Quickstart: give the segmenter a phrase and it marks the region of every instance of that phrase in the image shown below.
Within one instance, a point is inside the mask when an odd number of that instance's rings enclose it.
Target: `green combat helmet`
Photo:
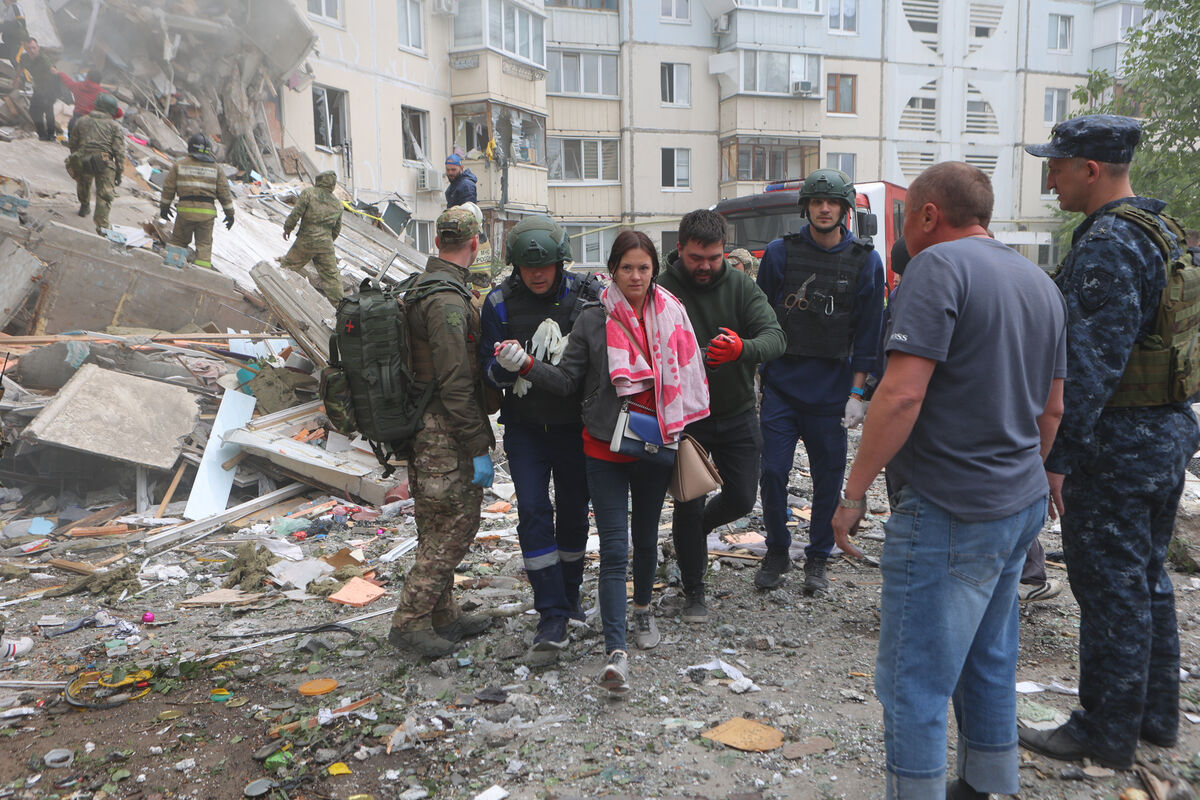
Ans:
[[[115,115],[119,109],[117,100],[111,95],[106,93],[99,94],[95,101],[94,108],[111,115]]]
[[[506,262],[516,267],[542,267],[573,260],[569,238],[564,230],[548,216],[530,216],[520,221],[508,234],[506,245]]]
[[[436,220],[436,232],[440,246],[463,244],[480,233],[480,221],[471,210],[463,206],[455,206],[446,210]]]
[[[807,206],[808,200],[816,198],[828,198],[840,200],[846,203],[849,209],[855,208],[856,198],[856,192],[851,178],[845,173],[839,170],[831,169],[818,169],[807,176],[799,192],[798,202],[803,214],[807,215]]]

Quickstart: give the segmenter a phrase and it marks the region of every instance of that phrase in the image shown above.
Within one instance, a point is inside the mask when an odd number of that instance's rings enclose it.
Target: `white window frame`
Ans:
[[[402,156],[407,163],[424,164],[429,161],[429,112],[423,109],[402,105],[401,114]],[[414,137],[419,138],[414,144],[414,150],[412,154],[406,152],[409,146],[408,135],[413,117],[418,121],[419,130],[412,131]]]
[[[399,49],[424,54],[425,50],[425,37],[424,4],[423,0],[396,0],[397,12],[397,33]],[[417,23],[416,32],[417,43],[413,43],[412,26],[414,15]]]
[[[1129,30],[1142,27],[1145,20],[1145,9],[1143,5],[1132,3],[1121,3],[1119,7],[1117,36],[1119,42],[1126,42]]]
[[[618,231],[611,222],[599,221],[593,222],[562,224],[561,226],[567,234],[572,248],[573,258],[577,251],[581,258],[573,260],[573,266],[579,268],[600,269],[606,266],[608,256]],[[587,260],[589,241],[592,245],[592,249],[598,253],[600,259],[596,261]]]
[[[670,148],[661,148],[660,157],[660,166],[668,151],[672,151],[673,162],[672,167],[672,183],[667,185],[665,175],[660,175],[660,183],[663,192],[691,192],[691,186],[690,176],[691,168],[690,158],[691,148],[682,148],[672,147]],[[682,184],[680,183],[679,172],[686,173]]]
[[[815,14],[822,14],[821,0],[737,0],[739,6],[794,13]]]
[[[691,20],[691,16],[690,11],[693,0],[658,0],[659,4],[660,16],[661,21],[673,24],[690,24]],[[669,10],[665,7],[670,6]]]
[[[678,107],[682,108],[691,107],[691,83],[690,64],[678,62],[660,62],[660,105],[667,107]],[[668,87],[664,72],[670,71],[669,87],[674,99],[669,101],[661,95]],[[680,75],[683,75],[683,87],[680,91]]]
[[[809,81],[819,92],[823,88],[822,55],[810,53],[793,53],[777,51],[746,49],[741,51],[740,66],[740,93],[774,96],[790,96],[792,83],[798,81]],[[761,75],[764,56],[773,57],[786,57],[788,61],[788,78],[783,91],[770,91],[760,88],[762,82]],[[749,71],[746,65],[751,58],[754,62],[753,88],[748,88],[747,76]]]
[[[309,17],[325,24],[337,27],[344,27],[343,17],[342,19],[344,9],[343,0],[306,0],[306,7]],[[319,12],[313,11],[311,7],[314,3],[320,6],[323,10]],[[334,16],[327,13],[331,5],[335,8]]]
[[[1047,87],[1044,96],[1043,123],[1045,127],[1050,128],[1067,117],[1070,112],[1071,89],[1055,87]],[[1051,116],[1046,116],[1049,111]],[[1060,109],[1061,102],[1061,114]]]
[[[1051,13],[1049,17],[1047,46],[1050,53],[1056,53],[1067,54],[1073,52],[1074,19],[1073,15]],[[1066,47],[1062,46],[1064,27],[1066,35]],[[1054,42],[1051,46],[1050,35],[1054,36]]]
[[[857,157],[855,153],[841,152],[828,152],[826,155],[826,168],[839,170],[846,173],[850,176],[851,181],[855,180],[856,164]],[[849,169],[846,168],[848,162]]]
[[[617,53],[602,51],[556,50],[547,50],[547,94],[554,95],[611,99],[619,99],[619,65]],[[577,83],[572,87],[566,87],[564,63],[569,59],[574,59],[578,65],[576,73]],[[613,66],[612,75],[613,86],[606,92],[604,63],[610,59]],[[587,75],[589,67],[595,71],[597,92],[587,91]],[[552,82],[558,85],[551,89]]]
[[[830,34],[842,36],[858,36],[858,30],[859,10],[860,0],[825,0],[828,4],[828,11],[827,18],[829,22],[828,29]],[[853,21],[853,28],[846,28],[846,6],[851,4],[854,8]],[[836,13],[837,25],[834,24],[835,14]],[[835,13],[835,4],[838,9]]]
[[[327,152],[331,152],[349,138],[350,125],[349,120],[349,104],[347,91],[314,83],[312,87],[314,110],[314,122],[316,113],[318,92],[324,96],[326,129],[329,138],[327,142],[319,141],[319,128],[314,124],[314,147]],[[341,96],[340,121],[340,132],[337,117],[335,117],[330,99],[331,94]],[[342,138],[337,138],[339,132]]]
[[[547,155],[548,183],[552,185],[568,186],[575,185],[620,185],[620,140],[612,138],[554,137],[547,137]],[[554,177],[556,154],[561,165],[567,148],[577,143],[580,155],[580,178]],[[614,163],[615,177],[603,178],[608,164],[605,160],[605,146],[606,142]],[[595,177],[587,177],[584,173],[589,153],[593,157],[597,172]]]
[[[1039,193],[1042,200],[1054,200],[1057,196],[1054,190],[1047,188],[1049,165],[1049,159],[1040,159],[1041,163]]]
[[[413,246],[422,253],[431,254],[435,252],[435,234],[432,221],[411,219],[406,227]]]
[[[545,27],[546,17],[530,8],[509,0],[486,0],[487,15],[484,24],[484,35],[489,48],[515,59],[544,68],[546,64]],[[529,54],[521,53],[523,41],[528,46]],[[512,39],[511,48],[506,40],[511,33]],[[493,25],[493,19],[499,19],[499,26]],[[493,41],[494,34],[498,34],[500,41]]]

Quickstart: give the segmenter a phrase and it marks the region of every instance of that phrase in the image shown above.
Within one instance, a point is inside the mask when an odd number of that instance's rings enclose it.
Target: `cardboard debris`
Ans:
[[[784,739],[783,733],[777,729],[742,717],[735,717],[707,731],[702,732],[701,736],[739,750],[753,752],[765,752],[777,749],[782,746]]]
[[[265,597],[266,593],[252,593],[237,589],[217,589],[179,602],[179,608],[186,608],[246,605],[257,601]]]
[[[356,577],[350,579],[340,590],[328,597],[329,601],[354,607],[362,607],[383,596],[387,592],[382,588],[362,578]]]
[[[829,738],[822,736],[811,736],[800,742],[790,742],[783,747],[781,753],[784,758],[794,760],[827,751],[835,747],[835,743]]]

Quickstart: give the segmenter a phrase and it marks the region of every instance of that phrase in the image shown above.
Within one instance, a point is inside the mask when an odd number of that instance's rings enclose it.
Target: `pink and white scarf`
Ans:
[[[707,379],[693,328],[682,304],[674,295],[656,284],[652,286],[643,309],[644,331],[631,305],[614,283],[600,295],[607,313],[606,336],[610,378],[618,396],[628,397],[653,387],[660,428],[666,441],[676,441],[687,424],[709,417],[709,392]],[[650,357],[648,362],[643,341],[649,343]]]

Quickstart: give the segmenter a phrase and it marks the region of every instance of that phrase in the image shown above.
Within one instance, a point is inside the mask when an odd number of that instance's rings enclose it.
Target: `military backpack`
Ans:
[[[470,296],[464,287],[447,278],[414,275],[394,287],[381,287],[377,279],[365,278],[356,294],[343,298],[337,307],[335,332],[329,338],[330,365],[321,372],[320,392],[330,424],[346,436],[358,433],[369,442],[387,477],[396,468],[388,462],[393,455],[405,456],[411,447],[412,439],[420,428],[423,414],[436,389],[435,382],[418,382],[413,371],[406,305],[440,291],[455,291],[469,300]]]
[[[1121,204],[1112,209],[1112,213],[1138,226],[1162,252],[1166,273],[1166,281],[1152,334],[1135,346],[1118,385],[1107,405],[1112,408],[1154,406],[1186,401],[1200,391],[1200,261],[1196,251],[1187,249],[1185,233],[1177,221],[1168,215],[1157,215],[1129,204]],[[1163,225],[1175,236],[1174,243],[1163,229]]]

